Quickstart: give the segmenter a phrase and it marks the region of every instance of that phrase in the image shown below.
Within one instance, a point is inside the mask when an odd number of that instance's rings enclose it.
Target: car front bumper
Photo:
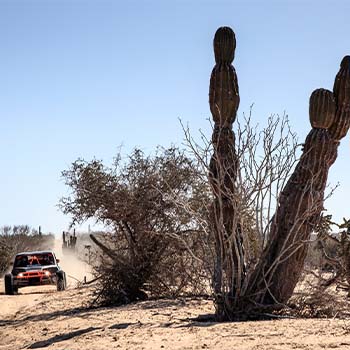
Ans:
[[[21,273],[16,276],[14,276],[13,281],[14,286],[21,287],[27,286],[44,285],[56,284],[57,278],[56,279],[56,274],[52,274],[48,272],[40,271],[33,271],[29,272]]]

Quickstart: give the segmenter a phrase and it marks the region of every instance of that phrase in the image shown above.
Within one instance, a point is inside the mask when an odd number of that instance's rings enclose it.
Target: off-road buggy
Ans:
[[[49,251],[43,251],[23,252],[16,255],[14,260],[12,272],[5,275],[5,294],[12,295],[17,293],[19,288],[27,286],[48,285],[53,284],[57,286],[57,290],[62,292],[66,287],[66,273],[58,266],[59,261],[56,257],[53,251],[47,250]]]

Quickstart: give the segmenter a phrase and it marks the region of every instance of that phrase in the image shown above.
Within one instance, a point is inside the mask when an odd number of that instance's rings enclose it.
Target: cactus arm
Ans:
[[[346,56],[343,60],[339,71],[336,77],[333,91],[334,103],[330,92],[322,89],[316,90],[310,97],[310,120],[312,125],[317,127],[312,128],[305,141],[303,153],[294,172],[280,195],[277,209],[271,225],[271,234],[261,259],[254,272],[249,283],[250,295],[259,303],[265,304],[284,303],[290,298],[300,277],[307,252],[307,243],[313,230],[319,219],[323,209],[324,195],[329,169],[336,159],[339,142],[346,134],[350,125],[350,57]]]

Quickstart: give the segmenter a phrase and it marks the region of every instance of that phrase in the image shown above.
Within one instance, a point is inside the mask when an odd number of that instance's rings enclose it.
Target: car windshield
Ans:
[[[54,264],[54,258],[52,253],[46,253],[44,254],[20,255],[16,256],[14,266],[17,267],[25,267],[35,265],[50,265]]]

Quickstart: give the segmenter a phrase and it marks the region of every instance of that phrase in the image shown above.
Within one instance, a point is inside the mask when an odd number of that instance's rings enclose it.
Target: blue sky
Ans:
[[[0,122],[2,133],[0,139],[0,195],[1,201],[0,224],[28,224],[35,227],[41,225],[44,231],[60,232],[68,226],[69,218],[60,213],[56,206],[60,197],[68,193],[59,174],[77,157],[102,159],[109,165],[121,144],[126,153],[137,145],[149,153],[158,145],[182,144],[183,135],[178,118],[189,124],[192,130],[202,129],[209,134],[208,83],[213,64],[212,39],[217,27],[227,24],[235,30],[237,41],[236,57],[234,64],[238,75],[241,99],[239,114],[249,111],[249,106],[254,103],[253,121],[264,123],[269,114],[287,112],[293,127],[302,142],[310,129],[308,118],[308,100],[311,92],[318,87],[331,88],[342,57],[350,52],[350,1],[291,0],[267,1],[179,1],[170,1],[36,0],[0,0]],[[350,191],[350,150],[348,137],[342,140],[338,160],[331,170],[329,180],[334,184],[340,181],[340,188],[326,205],[335,218],[350,217],[350,210],[347,205]]]

